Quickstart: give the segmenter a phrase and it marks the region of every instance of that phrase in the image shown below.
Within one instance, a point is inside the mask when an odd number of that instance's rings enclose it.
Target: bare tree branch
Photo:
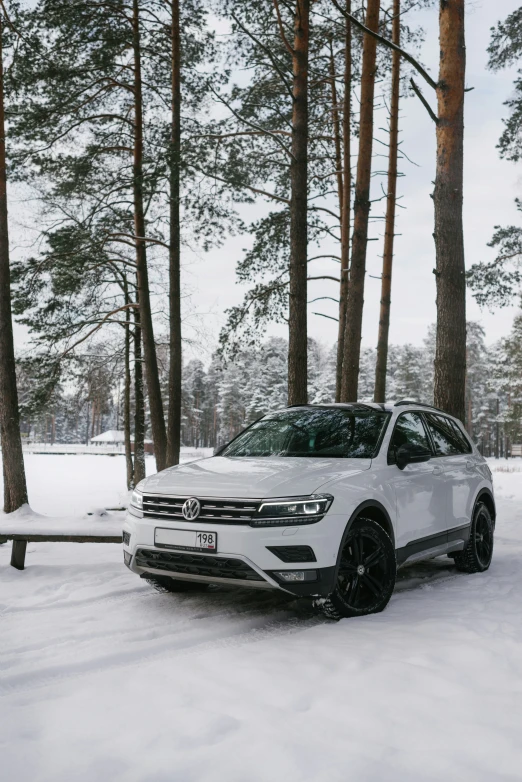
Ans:
[[[437,124],[439,120],[437,116],[434,112],[426,99],[423,95],[420,89],[416,84],[412,78],[410,78],[410,83],[415,93],[422,103],[428,112],[432,120]]]
[[[275,8],[281,37],[284,44],[287,49],[292,57],[294,56],[295,52],[293,48],[286,38],[286,36],[280,12],[278,0],[272,0]]]
[[[126,310],[130,308],[137,308],[138,306],[135,302],[118,308],[110,312],[97,324],[95,328],[90,331],[79,340],[67,349],[60,355],[59,359],[63,358],[75,348],[86,340],[103,326],[103,324],[109,320],[111,316],[121,311]]]
[[[267,54],[272,64],[282,81],[291,98],[293,99],[293,95],[291,87],[284,74],[280,69],[276,60],[269,48],[265,46],[246,28],[241,23],[233,13],[232,17],[236,23],[243,31],[252,40]]]
[[[250,190],[252,192],[259,194],[288,205],[290,204],[290,200],[276,195],[267,191],[262,190],[246,184],[241,184],[239,187]],[[239,184],[233,183],[215,174],[209,174],[192,164],[191,164],[194,169],[200,172],[203,176],[220,181],[229,186],[237,189]]]
[[[373,37],[381,43],[399,53],[405,60],[411,64],[433,89],[437,89],[438,85],[431,77],[423,67],[414,57],[386,38],[368,28],[355,17],[347,12],[338,4],[337,0],[331,0],[333,4],[341,14],[347,18],[359,29],[363,32]]]
[[[312,312],[312,314],[316,315],[330,319],[335,320],[333,321],[338,322],[339,319],[333,316],[331,316],[321,313],[316,312]]]
[[[238,120],[257,131],[260,131],[268,136],[272,136],[278,144],[285,152],[289,157],[293,158],[293,154],[278,137],[275,133],[273,133],[250,121],[241,116],[221,95],[214,90],[209,83],[209,88],[216,97],[219,102],[223,103]]]

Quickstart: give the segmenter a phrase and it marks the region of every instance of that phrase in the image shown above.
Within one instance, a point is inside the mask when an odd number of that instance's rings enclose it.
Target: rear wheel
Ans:
[[[190,592],[199,592],[206,591],[210,585],[206,583],[191,581],[178,580],[167,576],[158,575],[154,575],[146,573],[140,576],[160,592],[171,592],[175,593]]]
[[[394,547],[390,536],[375,522],[369,519],[360,518],[352,525],[343,544],[338,567],[336,588],[322,605],[323,612],[330,618],[336,619],[361,616],[382,611],[390,600],[395,585],[396,573],[396,559]]]
[[[470,573],[483,572],[489,568],[492,559],[494,538],[494,530],[490,512],[484,503],[480,502],[476,505],[471,526],[470,536],[467,544],[463,551],[453,555],[456,567],[459,571]]]

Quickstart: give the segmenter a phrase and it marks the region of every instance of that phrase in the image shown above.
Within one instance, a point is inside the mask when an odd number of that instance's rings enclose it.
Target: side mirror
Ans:
[[[421,445],[413,443],[405,443],[399,447],[396,453],[396,463],[398,468],[402,470],[409,464],[426,462],[430,460],[432,455],[430,450]]]

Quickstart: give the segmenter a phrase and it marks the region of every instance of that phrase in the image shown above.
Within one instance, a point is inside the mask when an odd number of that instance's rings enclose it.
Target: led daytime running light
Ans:
[[[300,497],[271,499],[262,503],[256,515],[252,518],[250,525],[254,527],[301,525],[312,524],[321,521],[333,502],[333,497],[328,494]]]
[[[324,515],[329,508],[333,500],[331,495],[323,494],[325,495],[313,495],[305,497],[285,498],[270,500],[262,503],[258,511],[258,516],[276,518],[288,518],[295,517]]]

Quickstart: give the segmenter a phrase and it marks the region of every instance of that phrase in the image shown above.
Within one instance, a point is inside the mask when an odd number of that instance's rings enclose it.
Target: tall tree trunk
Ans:
[[[330,38],[329,72],[331,89],[332,117],[333,134],[335,158],[336,174],[338,195],[339,209],[340,215],[342,214],[343,192],[343,175],[342,164],[341,141],[341,134],[338,99],[336,80],[336,76],[335,61],[332,38]]]
[[[142,347],[141,324],[141,316],[139,308],[134,308],[134,369],[135,391],[134,447],[134,484],[135,486],[146,477],[145,464],[145,452],[144,448],[145,428],[144,394],[143,381]]]
[[[150,411],[151,425],[157,470],[164,469],[166,462],[166,432],[152,319],[145,239],[145,220],[143,198],[143,123],[141,61],[141,53],[138,0],[133,0],[133,20],[134,82],[134,96],[135,106],[134,129],[133,179],[134,191],[134,213],[136,244],[136,257],[144,360]]]
[[[401,55],[396,51],[392,51],[392,60],[389,147],[388,182],[387,191],[387,205],[385,223],[385,231],[379,324],[374,397],[374,402],[384,402],[386,393],[386,381],[389,335],[392,274],[394,247],[396,205],[398,138],[400,87],[400,71]],[[393,0],[392,42],[400,47],[401,6],[400,0]]]
[[[341,401],[342,377],[342,371],[344,355],[344,345],[349,277],[350,229],[351,205],[351,112],[352,44],[351,21],[345,17],[344,87],[342,147],[343,173],[342,198],[340,203],[341,225],[341,262],[339,304],[339,317],[336,370],[336,402]],[[346,0],[345,8],[347,13],[351,14],[351,0]]]
[[[437,161],[434,193],[437,302],[437,318],[434,396],[436,406],[464,421],[465,415],[466,330],[466,291],[462,213],[463,207],[463,146],[464,124],[465,51],[464,0],[441,0],[439,13],[440,51],[439,80],[438,84]]]
[[[123,413],[124,444],[126,465],[127,489],[134,488],[134,472],[131,443],[131,382],[130,359],[130,308],[126,308],[125,315],[124,358],[124,390]],[[130,301],[127,278],[125,276],[124,281],[124,293],[125,305],[129,305]]]
[[[169,346],[170,354],[169,377],[169,398],[167,452],[167,466],[179,464],[181,415],[181,384],[182,362],[181,320],[180,303],[181,299],[180,282],[180,151],[181,129],[180,115],[181,97],[180,81],[181,77],[179,6],[179,0],[171,0],[171,95],[172,99],[171,114],[170,177],[170,235],[169,258]]]
[[[296,0],[296,6],[294,22],[293,67],[293,99],[292,132],[290,175],[291,181],[290,220],[290,276],[289,299],[288,405],[307,403],[308,398],[307,389],[307,213],[308,95],[309,21],[309,12],[310,0]]]
[[[28,501],[20,428],[11,306],[7,197],[4,101],[3,52],[2,46],[3,20],[0,12],[0,429],[4,482],[4,511],[9,514]]]
[[[343,372],[341,388],[341,402],[357,402],[358,383],[365,281],[369,215],[373,133],[374,94],[376,61],[376,38],[364,33],[363,44],[360,113],[359,146],[354,205],[354,224],[344,343]],[[368,0],[365,24],[371,30],[377,32],[379,23],[380,0]]]

